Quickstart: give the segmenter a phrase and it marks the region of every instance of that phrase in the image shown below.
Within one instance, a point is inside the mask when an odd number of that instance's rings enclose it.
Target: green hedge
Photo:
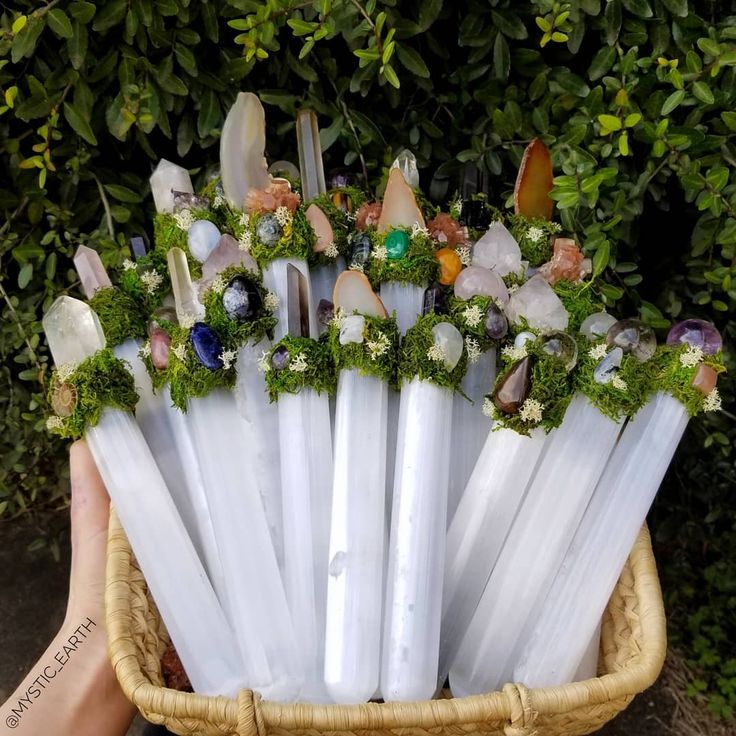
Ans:
[[[69,256],[82,241],[99,250],[109,268],[120,265],[129,235],[151,231],[151,204],[146,181],[158,156],[182,161],[203,180],[217,164],[217,142],[224,115],[239,89],[257,90],[268,107],[269,159],[295,158],[294,112],[306,104],[319,112],[327,166],[365,170],[375,185],[400,147],[416,151],[426,192],[439,199],[455,190],[463,164],[473,162],[488,175],[490,198],[507,205],[523,147],[535,135],[551,145],[557,174],[554,196],[565,228],[575,232],[606,277],[600,296],[664,330],[670,320],[692,315],[714,320],[729,340],[734,334],[736,239],[736,21],[727,2],[688,3],[684,0],[582,0],[576,2],[476,0],[466,3],[333,0],[306,2],[143,0],[21,2],[0,15],[0,203],[6,222],[0,226],[0,293],[3,319],[0,329],[0,515],[8,517],[53,503],[66,489],[62,447],[42,433],[43,381],[48,373],[48,353],[41,337],[40,315],[58,293],[77,288]],[[728,717],[736,703],[736,663],[731,642],[736,641],[736,535],[731,494],[734,480],[733,379],[721,382],[726,412],[696,422],[689,431],[655,510],[658,550],[677,636],[703,678],[692,687],[709,690],[714,711]]]

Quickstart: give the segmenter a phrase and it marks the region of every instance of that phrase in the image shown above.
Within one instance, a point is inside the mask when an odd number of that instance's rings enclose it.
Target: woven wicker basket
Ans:
[[[396,736],[461,735],[477,733],[511,736],[569,736],[592,733],[627,707],[635,695],[651,686],[660,672],[666,652],[665,619],[657,574],[648,531],[643,527],[603,618],[598,678],[559,687],[533,690],[508,683],[501,692],[457,699],[448,698],[417,703],[373,703],[351,706],[283,705],[262,700],[250,690],[242,690],[236,700],[183,693],[162,687],[160,657],[169,640],[114,509],[111,513],[107,563],[106,610],[110,657],[124,692],[147,719],[181,735],[228,736],[264,736],[268,734],[310,736],[375,736],[389,734]]]

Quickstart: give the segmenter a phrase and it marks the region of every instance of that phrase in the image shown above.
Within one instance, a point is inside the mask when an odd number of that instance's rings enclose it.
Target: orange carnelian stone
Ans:
[[[440,271],[439,282],[444,285],[450,285],[454,283],[456,278],[463,267],[460,258],[454,249],[446,247],[435,252],[435,258],[439,261],[440,267]]]

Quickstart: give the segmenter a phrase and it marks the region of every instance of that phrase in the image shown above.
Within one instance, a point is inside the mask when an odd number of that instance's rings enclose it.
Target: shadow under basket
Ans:
[[[446,698],[414,703],[370,703],[352,706],[291,704],[285,705],[263,700],[250,690],[242,690],[236,699],[177,692],[163,686],[160,659],[169,639],[114,509],[111,513],[107,557],[106,616],[110,657],[122,689],[146,719],[179,735],[228,736],[265,736],[269,734],[311,736],[375,736],[386,734],[401,736],[485,734],[511,736],[569,736],[592,733],[625,709],[635,696],[653,684],[661,670],[666,652],[666,629],[662,598],[649,534],[645,526],[641,531],[603,617],[597,678],[553,688],[529,689],[519,684],[506,684],[502,691],[463,698]]]

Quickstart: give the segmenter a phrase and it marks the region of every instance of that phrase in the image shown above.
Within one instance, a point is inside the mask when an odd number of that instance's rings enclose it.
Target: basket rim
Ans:
[[[367,703],[354,705],[318,704],[285,704],[264,700],[251,690],[241,690],[237,699],[181,692],[152,684],[143,672],[129,630],[131,614],[129,580],[132,552],[115,509],[111,505],[105,596],[109,655],[124,694],[141,710],[166,717],[226,722],[234,729],[243,724],[244,712],[252,725],[248,732],[263,733],[261,726],[275,725],[284,730],[348,731],[401,728],[410,723],[414,728],[430,728],[488,721],[518,721],[520,708],[538,715],[553,715],[632,697],[651,686],[661,671],[666,653],[666,623],[660,585],[649,533],[646,524],[641,529],[629,557],[634,592],[638,601],[638,617],[641,630],[641,643],[635,660],[622,670],[586,680],[555,687],[529,689],[519,684],[509,683],[500,691],[464,697],[413,702]]]

